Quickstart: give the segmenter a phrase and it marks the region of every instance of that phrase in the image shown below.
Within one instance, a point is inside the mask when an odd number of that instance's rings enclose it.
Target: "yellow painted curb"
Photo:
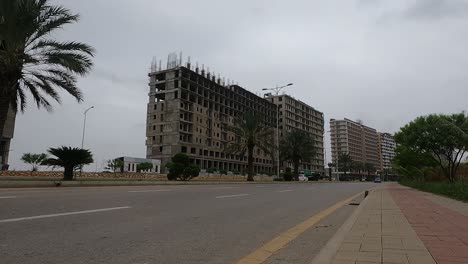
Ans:
[[[248,255],[236,262],[236,264],[260,264],[266,261],[268,258],[281,249],[304,232],[323,219],[341,207],[348,204],[362,193],[359,193],[351,197],[341,201],[326,209],[313,216],[301,223],[282,233]]]

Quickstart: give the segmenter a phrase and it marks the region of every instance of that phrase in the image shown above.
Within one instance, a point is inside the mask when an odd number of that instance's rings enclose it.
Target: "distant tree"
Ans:
[[[350,171],[351,165],[353,161],[349,153],[340,153],[338,156],[338,165],[339,169],[342,169],[344,173],[344,177],[346,178],[346,174],[349,169]]]
[[[363,168],[364,166],[364,169],[367,173],[368,177],[369,175],[370,177],[371,173],[375,173],[375,168],[374,164],[367,162],[365,162]]]
[[[395,134],[395,140],[399,146],[403,146],[404,150],[408,152],[417,153],[418,158],[425,157],[430,157],[440,167],[447,179],[453,183],[456,179],[457,171],[462,160],[468,148],[468,116],[464,113],[459,114],[445,115],[431,115],[419,117],[413,121],[401,128],[399,132]],[[397,155],[396,161],[403,160]]]
[[[225,152],[232,154],[239,154],[242,158],[247,152],[248,166],[248,172],[247,181],[253,181],[254,171],[254,149],[257,148],[262,150],[267,154],[269,154],[271,150],[271,146],[273,143],[273,131],[264,121],[261,116],[252,112],[247,112],[242,118],[236,119],[233,126],[228,126],[226,129],[234,134],[234,140],[229,142]]]
[[[209,168],[205,170],[207,171],[205,172],[210,173],[215,173],[217,171],[216,168]]]
[[[146,171],[150,170],[154,168],[154,165],[152,163],[148,162],[145,162],[137,164],[137,172]]]
[[[310,161],[317,153],[314,141],[311,137],[307,132],[301,130],[295,129],[285,135],[280,144],[280,155],[283,160],[292,162],[294,170],[294,178],[297,182],[299,179],[299,166],[302,162],[306,161]]]
[[[37,171],[39,165],[46,159],[47,159],[47,154],[41,153],[42,154],[24,153],[21,159],[23,162],[31,165],[31,171]]]
[[[122,160],[118,159],[112,159],[114,160],[109,160],[106,168],[104,169],[109,170],[110,170],[115,173],[117,171],[123,172],[123,170],[124,162]]]
[[[227,175],[228,174],[227,171],[228,170],[222,169],[218,171],[220,172],[219,173],[223,175]]]
[[[85,149],[68,147],[63,146],[59,148],[51,148],[47,151],[56,158],[49,158],[44,160],[43,164],[46,165],[64,167],[64,176],[63,180],[73,180],[73,171],[83,165],[89,164],[93,162],[93,158],[92,154],[89,150]]]
[[[291,168],[287,167],[285,170],[284,174],[283,172],[283,177],[284,181],[292,181],[293,179],[293,174],[291,170]]]
[[[165,166],[169,169],[169,173],[167,174],[168,180],[180,180],[184,181],[189,180],[199,175],[200,169],[197,165],[191,163],[189,158],[186,154],[182,153],[178,153],[172,157],[171,161]]]
[[[332,163],[328,163],[329,171],[329,181],[332,181],[332,168],[336,166],[336,164]]]

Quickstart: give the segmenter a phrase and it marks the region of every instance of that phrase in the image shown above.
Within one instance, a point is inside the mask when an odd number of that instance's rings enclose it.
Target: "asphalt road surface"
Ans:
[[[0,263],[61,263],[130,263],[134,264],[153,263],[234,263],[279,234],[338,202],[362,191],[374,187],[375,183],[313,183],[291,184],[257,184],[115,187],[63,188],[0,190]]]

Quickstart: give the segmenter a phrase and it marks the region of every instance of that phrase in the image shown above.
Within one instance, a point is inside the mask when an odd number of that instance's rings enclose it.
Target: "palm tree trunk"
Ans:
[[[247,181],[254,181],[253,175],[254,173],[253,159],[254,146],[249,146],[248,149],[248,174]]]
[[[74,180],[73,179],[73,167],[64,167],[64,176],[63,180],[68,181]]]
[[[294,177],[295,181],[299,181],[299,173],[298,166],[299,168],[299,163],[298,161],[294,161],[293,163],[294,169]]]

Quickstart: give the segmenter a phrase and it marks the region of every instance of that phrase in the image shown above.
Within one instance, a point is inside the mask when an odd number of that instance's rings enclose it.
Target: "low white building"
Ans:
[[[153,164],[153,168],[150,170],[140,171],[143,173],[160,173],[161,169],[161,160],[155,159],[136,158],[134,157],[118,157],[120,158],[115,158],[122,161],[123,161],[123,172],[137,172],[137,168],[138,164],[145,163],[149,163]]]

